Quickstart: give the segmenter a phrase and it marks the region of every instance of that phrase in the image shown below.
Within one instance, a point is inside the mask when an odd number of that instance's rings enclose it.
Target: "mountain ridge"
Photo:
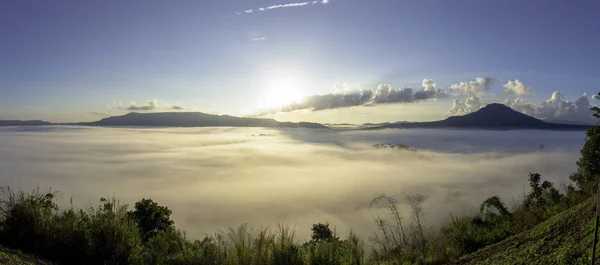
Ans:
[[[36,120],[29,121],[9,120],[0,120],[0,126],[68,125],[95,126],[129,126],[152,127],[256,127],[279,128],[297,128],[328,129],[330,128],[320,123],[304,122],[280,122],[273,119],[238,117],[227,115],[216,115],[199,112],[157,112],[147,113],[131,112],[123,115],[107,117],[94,122],[64,123],[54,123]],[[460,116],[452,116],[443,120],[428,122],[401,122],[372,124],[367,122],[358,130],[399,129],[422,128],[433,128],[490,129],[499,130],[535,129],[552,130],[584,130],[595,125],[589,125],[566,123],[556,123],[548,122],[520,113],[505,105],[497,103],[492,103],[475,112]]]
[[[565,130],[585,130],[593,125],[568,124],[554,123],[547,122],[516,111],[506,105],[498,103],[493,103],[484,107],[477,111],[461,116],[452,116],[443,120],[428,122],[419,122],[392,124],[367,128],[369,130],[395,128],[401,129],[420,128],[453,128],[476,129],[491,129],[502,130],[525,129]]]

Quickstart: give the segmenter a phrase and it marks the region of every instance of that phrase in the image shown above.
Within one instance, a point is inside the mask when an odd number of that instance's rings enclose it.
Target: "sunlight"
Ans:
[[[292,77],[284,76],[276,77],[271,79],[266,82],[264,90],[264,95],[261,101],[263,107],[269,107],[269,108],[282,106],[289,103],[295,102],[303,98],[306,95],[303,91],[303,84],[297,79]]]

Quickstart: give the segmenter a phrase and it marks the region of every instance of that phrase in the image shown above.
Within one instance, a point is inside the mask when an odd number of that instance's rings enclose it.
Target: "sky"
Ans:
[[[526,114],[545,119],[589,121],[588,107],[599,102],[591,96],[600,91],[600,16],[600,2],[591,0],[573,1],[477,1],[323,0],[303,2],[298,0],[149,1],[49,1],[9,0],[0,2],[0,119],[40,119],[54,121],[87,121],[134,111],[201,111],[211,113],[271,117],[281,120],[302,120],[332,123],[434,120],[475,111],[489,102],[502,102]]]

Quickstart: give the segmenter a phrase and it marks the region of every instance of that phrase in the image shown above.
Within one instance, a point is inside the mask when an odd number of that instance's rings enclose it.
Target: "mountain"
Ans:
[[[568,124],[582,125],[593,126],[597,125],[593,120],[587,121],[575,121],[571,120],[553,119],[546,119],[543,121],[551,123]]]
[[[47,125],[52,125],[52,123],[44,121],[38,120],[28,120],[24,121],[20,120],[0,120],[0,126],[28,126]]]
[[[271,128],[276,127],[296,128],[297,127],[306,128],[325,129],[329,127],[316,123],[302,122],[297,123],[289,122],[279,122],[273,119],[251,118],[244,118],[225,115],[215,115],[198,112],[173,112],[151,113],[137,113],[133,112],[128,114],[120,116],[115,116],[102,119],[98,121],[85,123],[78,123],[75,125],[104,126],[142,126],[165,127],[219,127],[223,126],[230,127],[267,127]]]
[[[486,106],[478,111],[461,116],[453,116],[443,120],[430,122],[420,122],[408,123],[392,124],[369,128],[370,129],[401,128],[456,128],[479,129],[535,129],[558,130],[583,130],[592,127],[588,125],[570,124],[551,123],[540,120],[516,111],[502,104],[494,103]]]

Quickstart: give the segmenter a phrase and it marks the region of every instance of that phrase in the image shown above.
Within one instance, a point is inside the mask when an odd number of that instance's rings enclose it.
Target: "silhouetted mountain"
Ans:
[[[272,119],[252,118],[244,118],[225,115],[215,115],[198,112],[174,112],[152,113],[137,113],[133,112],[128,114],[120,116],[116,116],[105,118],[95,122],[83,123],[78,123],[78,125],[107,126],[144,126],[167,127],[218,127],[222,126],[231,127],[282,127],[293,128],[297,127],[308,128],[328,128],[325,126],[317,123],[301,122],[297,123],[289,122],[279,122]]]
[[[538,129],[561,130],[584,130],[591,126],[585,125],[549,123],[518,112],[502,104],[494,103],[487,106],[475,112],[467,114],[463,116],[453,116],[443,120],[431,122],[420,122],[397,124],[393,124],[370,128],[371,129],[398,128],[456,128],[489,129]]]
[[[24,121],[18,120],[0,120],[0,126],[28,126],[47,125],[52,125],[52,123],[44,121],[38,120],[28,120]]]
[[[550,123],[569,124],[579,125],[594,126],[597,124],[591,121],[588,122],[580,121],[565,120],[559,119],[546,119],[543,121]]]

